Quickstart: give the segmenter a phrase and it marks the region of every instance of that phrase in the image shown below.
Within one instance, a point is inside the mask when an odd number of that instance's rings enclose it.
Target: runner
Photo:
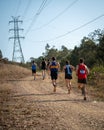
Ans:
[[[34,80],[36,80],[36,65],[34,61],[32,63],[32,75],[34,76]]]
[[[55,57],[52,57],[52,61],[49,66],[50,70],[52,83],[54,87],[54,90],[52,91],[56,92],[56,89],[57,85],[56,81],[58,77],[59,64],[56,62]]]
[[[72,72],[72,70],[75,70],[75,67],[71,65],[70,66],[68,61],[66,61],[66,64],[63,68],[63,69],[65,72],[65,78],[66,86],[68,90],[68,94],[70,94],[71,86]]]
[[[76,70],[76,74],[78,77],[78,89],[79,87],[82,91],[83,97],[84,95],[84,100],[86,100],[86,91],[87,77],[88,73],[89,75],[89,70],[87,66],[84,64],[84,61],[81,57],[79,61],[80,62],[78,66],[77,64]]]
[[[46,64],[45,59],[42,59],[41,67],[42,71],[42,77],[44,81],[46,74]]]

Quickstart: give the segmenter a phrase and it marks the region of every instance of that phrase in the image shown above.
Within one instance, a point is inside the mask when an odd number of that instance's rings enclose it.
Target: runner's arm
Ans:
[[[72,68],[70,69],[75,70],[75,67],[72,65],[69,66]]]
[[[87,66],[86,65],[86,70],[87,76],[89,74],[89,70]]]

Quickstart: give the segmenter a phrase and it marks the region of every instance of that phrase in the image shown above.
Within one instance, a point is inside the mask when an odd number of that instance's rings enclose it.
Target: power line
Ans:
[[[49,21],[45,24],[33,30],[37,30],[45,27],[51,23],[63,14],[76,3],[78,0],[73,1],[71,4],[70,4],[61,12]]]
[[[25,17],[28,11],[30,5],[32,1],[33,0],[28,0],[27,6],[26,7],[22,15],[22,19]]]
[[[48,0],[44,0],[41,5],[36,14],[39,15],[45,7],[45,5],[47,1]]]
[[[16,17],[19,10],[21,4],[21,0],[19,0],[18,4],[15,15]]]
[[[38,10],[33,18],[33,19],[27,30],[25,35],[27,35],[27,34],[31,29],[31,28],[40,14],[45,7],[47,0],[43,0],[43,1]]]
[[[47,0],[47,3],[44,8],[49,5],[52,1],[53,0],[49,0],[48,2]],[[31,18],[24,20],[27,22],[33,19],[33,17]],[[29,7],[27,7],[26,12],[27,13]],[[27,6],[30,6],[30,2],[29,5]],[[24,14],[25,16],[25,13]],[[23,16],[23,15],[22,14],[22,16]]]
[[[62,37],[64,37],[69,34],[78,30],[86,26],[99,19],[102,17],[104,17],[104,14],[101,15],[88,22],[72,30],[67,32],[67,33],[57,36],[57,37],[46,40],[40,41],[35,41],[38,42],[45,42],[52,41],[58,39]]]

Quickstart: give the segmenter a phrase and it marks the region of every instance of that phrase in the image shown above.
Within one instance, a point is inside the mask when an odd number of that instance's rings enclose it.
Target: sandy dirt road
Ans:
[[[17,80],[8,80],[6,83],[2,84],[2,87],[7,87],[11,89],[12,93],[6,91],[5,93],[9,96],[7,98],[3,97],[1,97],[5,99],[4,100],[0,102],[2,106],[2,108],[0,112],[1,117],[0,120],[0,130],[104,130],[104,102],[99,102],[93,101],[88,95],[88,97],[87,101],[84,101],[80,91],[78,92],[74,91],[74,87],[76,87],[77,86],[73,86],[71,94],[67,94],[67,89],[64,87],[60,87],[59,83],[57,86],[57,92],[53,94],[53,87],[49,78],[44,79],[43,81],[41,75],[39,75],[35,81],[34,81],[32,76]]]

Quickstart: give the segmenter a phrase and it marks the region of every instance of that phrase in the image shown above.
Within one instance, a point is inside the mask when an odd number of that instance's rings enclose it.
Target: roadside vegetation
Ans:
[[[101,64],[101,66],[97,66],[93,67],[88,77],[88,82],[90,90],[90,93],[95,97],[96,97],[97,100],[101,100],[104,101],[104,68]]]

